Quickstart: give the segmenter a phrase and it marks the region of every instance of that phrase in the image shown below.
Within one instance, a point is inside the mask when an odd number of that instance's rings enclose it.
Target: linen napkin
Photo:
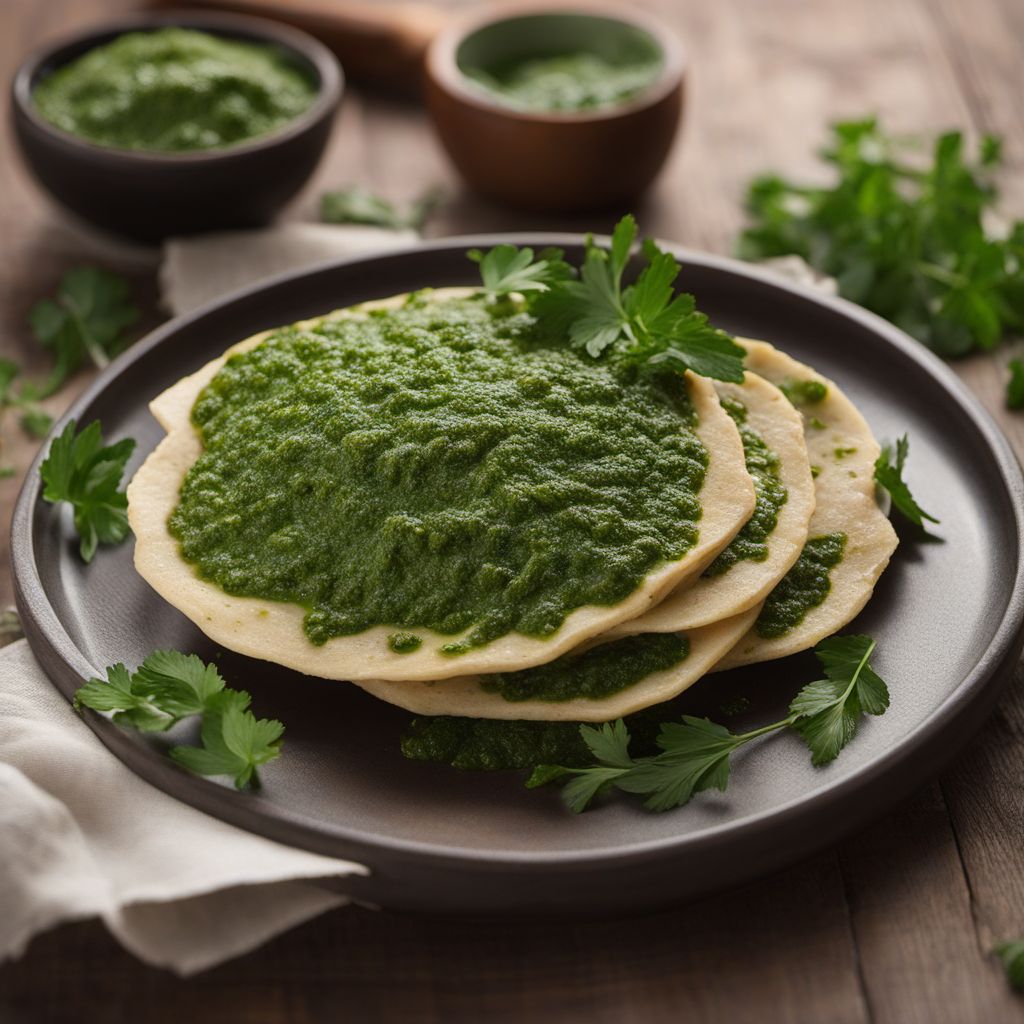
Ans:
[[[263,229],[224,232],[172,239],[165,242],[159,275],[162,305],[175,315],[191,311],[220,296],[278,273],[302,269],[332,260],[409,247],[419,240],[417,232],[355,225],[335,225],[297,222],[278,225]]]
[[[145,962],[188,976],[255,948],[275,935],[349,900],[311,881],[368,874],[362,865],[291,848],[233,827],[177,801],[138,778],[109,752],[46,677],[23,639],[0,650],[0,961],[20,955],[33,935],[66,921],[99,916],[124,947]]]

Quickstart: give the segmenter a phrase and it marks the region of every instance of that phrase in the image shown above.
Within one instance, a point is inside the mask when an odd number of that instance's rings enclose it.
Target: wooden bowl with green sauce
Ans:
[[[631,9],[598,6],[554,8],[515,4],[457,19],[432,42],[426,54],[426,96],[432,118],[452,161],[471,186],[485,196],[523,209],[568,212],[604,207],[636,197],[650,185],[667,158],[680,121],[683,101],[684,60],[677,40],[657,22]]]
[[[144,242],[156,242],[166,236],[264,224],[303,186],[318,162],[328,139],[342,87],[340,70],[331,52],[306,34],[265,20],[227,15],[167,12],[129,17],[40,50],[25,60],[12,83],[12,118],[22,154],[41,186],[75,214],[107,232]]]

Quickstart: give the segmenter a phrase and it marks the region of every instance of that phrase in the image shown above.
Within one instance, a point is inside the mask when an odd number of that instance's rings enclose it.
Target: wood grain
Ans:
[[[0,1020],[52,1022],[227,1020],[244,1024],[336,1021],[474,1022],[565,1021],[654,1024],[664,1021],[961,1022],[1024,1020],[1024,1004],[1008,990],[990,950],[994,941],[1024,932],[1024,704],[1018,686],[1007,695],[983,734],[947,774],[890,815],[836,849],[754,885],[641,920],[546,925],[417,917],[348,909],[309,923],[247,957],[185,982],[135,963],[94,923],[73,924],[36,940],[23,960],[0,970]],[[1017,0],[717,0],[715,4],[655,0],[642,4],[676,26],[690,53],[692,67],[686,128],[665,173],[638,212],[645,230],[693,247],[728,252],[742,222],[741,197],[747,179],[768,167],[813,178],[821,174],[813,155],[830,120],[874,111],[896,130],[927,133],[954,125],[1006,135],[1003,189],[1008,211],[1024,215],[1024,109],[1020,102],[1020,70],[1024,56],[1024,6]],[[310,219],[321,189],[359,182],[400,201],[440,183],[449,197],[428,228],[429,235],[521,229],[607,230],[622,210],[577,220],[513,214],[461,191],[419,110],[393,100],[349,94],[325,163],[288,216]],[[13,157],[9,140],[0,159],[0,232],[8,258],[0,264],[0,350],[40,373],[46,364],[25,329],[26,310],[71,266],[97,260],[95,245],[39,196]],[[41,40],[131,5],[125,0],[4,0],[0,63],[8,75],[23,53]],[[1002,409],[1005,356],[967,360],[956,368],[1023,453],[1024,418]],[[128,263],[141,303],[156,321],[153,273]],[[25,468],[35,447],[8,426],[5,459]],[[0,481],[0,557],[6,561],[7,517],[18,483]],[[52,402],[55,412],[85,380],[85,374]],[[0,606],[11,598],[7,572],[0,573]]]

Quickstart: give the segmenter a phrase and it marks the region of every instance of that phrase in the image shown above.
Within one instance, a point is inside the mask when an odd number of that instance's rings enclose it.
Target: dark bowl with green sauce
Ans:
[[[426,57],[426,96],[431,116],[450,158],[471,187],[487,197],[521,209],[562,213],[604,208],[639,197],[654,180],[670,152],[682,116],[685,62],[678,40],[657,21],[634,9],[615,6],[541,6],[533,0],[478,10],[457,20],[431,44]]]
[[[22,156],[41,187],[70,212],[104,232],[145,243],[156,243],[166,237],[265,224],[302,188],[316,167],[327,143],[342,92],[342,70],[328,49],[307,34],[268,20],[223,14],[168,11],[127,16],[50,45],[28,56],[12,81],[12,122]],[[219,145],[215,135],[189,148],[178,132],[166,146],[154,142],[146,124],[140,124],[138,144],[128,135],[88,137],[54,123],[54,116],[40,104],[40,87],[53,83],[55,73],[75,66],[75,62],[130,33],[155,34],[170,28],[194,30],[233,46],[238,43],[266,55],[292,77],[309,83],[309,100],[291,116],[264,119],[256,133],[236,132]],[[164,107],[154,111],[154,119],[171,116]]]

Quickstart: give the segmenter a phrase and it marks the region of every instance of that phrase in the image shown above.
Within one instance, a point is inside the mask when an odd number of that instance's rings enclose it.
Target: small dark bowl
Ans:
[[[171,12],[132,15],[50,45],[31,54],[18,69],[12,84],[12,121],[23,157],[39,183],[55,200],[98,228],[138,241],[154,243],[166,237],[220,229],[256,226],[267,222],[307,181],[322,156],[342,93],[342,74],[336,59],[324,46],[306,34],[268,20],[222,14]],[[97,145],[49,124],[36,110],[31,95],[38,82],[55,69],[126,32],[167,26],[192,28],[233,39],[265,43],[285,49],[306,67],[318,83],[318,95],[306,111],[271,133],[222,149],[167,153],[121,149]]]

